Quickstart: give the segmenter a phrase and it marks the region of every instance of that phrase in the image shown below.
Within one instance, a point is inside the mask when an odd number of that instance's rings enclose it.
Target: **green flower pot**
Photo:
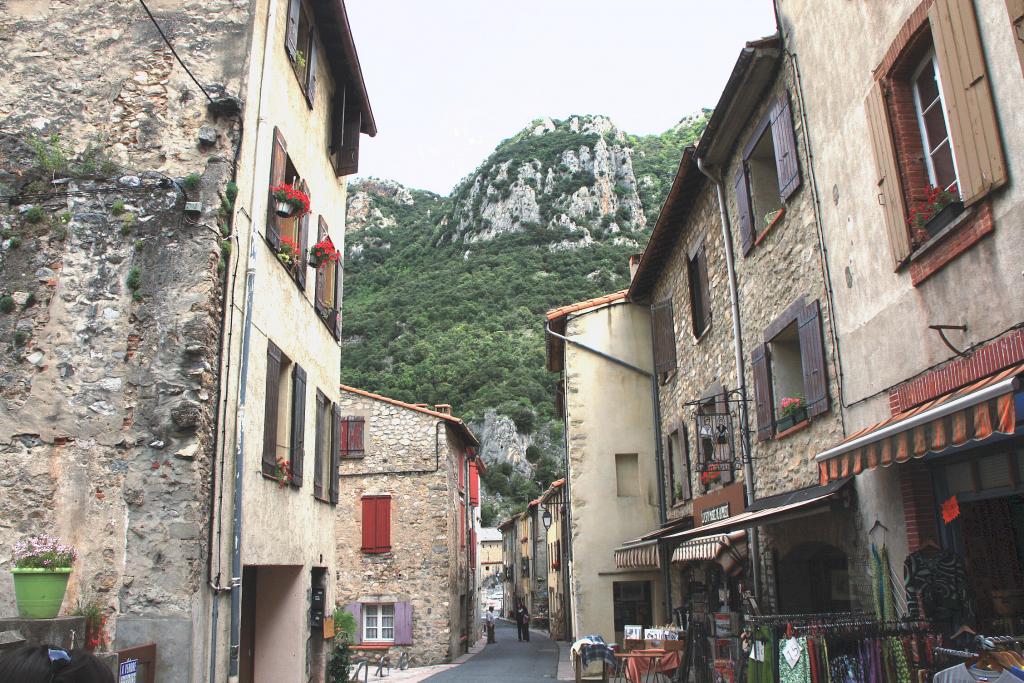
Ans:
[[[11,568],[14,580],[16,601],[19,613],[22,618],[50,619],[58,616],[72,568],[45,569],[41,568]]]

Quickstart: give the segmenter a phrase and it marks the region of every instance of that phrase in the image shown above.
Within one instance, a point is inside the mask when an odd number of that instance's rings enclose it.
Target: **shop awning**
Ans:
[[[911,409],[897,414],[884,421],[855,433],[838,445],[817,455],[821,484],[861,473],[879,466],[885,467],[974,441],[984,440],[996,433],[1014,434],[1016,418],[1013,393],[1018,386],[1018,376],[1024,369],[1023,363]]]
[[[657,539],[631,544],[625,544],[614,551],[614,559],[616,568],[625,569],[656,569],[660,567],[660,557]]]
[[[723,520],[667,536],[666,540],[677,540],[702,539],[737,530],[772,523],[776,523],[820,512],[824,509],[839,495],[850,479],[842,479],[823,486],[812,487],[758,501],[746,511]]]

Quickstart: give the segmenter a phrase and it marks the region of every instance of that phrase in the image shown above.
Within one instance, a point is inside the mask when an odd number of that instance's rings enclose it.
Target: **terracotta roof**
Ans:
[[[440,412],[360,389],[340,384],[339,388],[343,391],[391,404],[406,409],[418,412],[444,420],[456,426],[462,433],[468,444],[479,447],[479,441],[463,420],[449,414]]]
[[[597,307],[609,303],[625,299],[628,290],[622,290],[617,292],[588,300],[572,304],[551,310],[546,313],[546,319],[550,321],[561,318],[569,314]]]

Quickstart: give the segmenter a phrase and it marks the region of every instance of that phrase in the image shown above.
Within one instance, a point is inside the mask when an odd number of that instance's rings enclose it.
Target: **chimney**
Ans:
[[[634,254],[629,257],[629,266],[630,282],[632,282],[634,278],[639,267],[642,256],[642,254]]]
[[[442,413],[448,415],[452,415],[452,408],[450,404],[435,404],[434,408],[436,412]]]

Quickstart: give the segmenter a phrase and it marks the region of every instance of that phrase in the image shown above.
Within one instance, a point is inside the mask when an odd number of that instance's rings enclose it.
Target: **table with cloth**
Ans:
[[[626,653],[617,654],[615,656],[626,660],[625,670],[627,679],[632,683],[642,683],[645,677],[654,670],[654,672],[668,675],[672,673],[679,667],[681,662],[680,651],[668,651],[658,648],[636,650]]]

